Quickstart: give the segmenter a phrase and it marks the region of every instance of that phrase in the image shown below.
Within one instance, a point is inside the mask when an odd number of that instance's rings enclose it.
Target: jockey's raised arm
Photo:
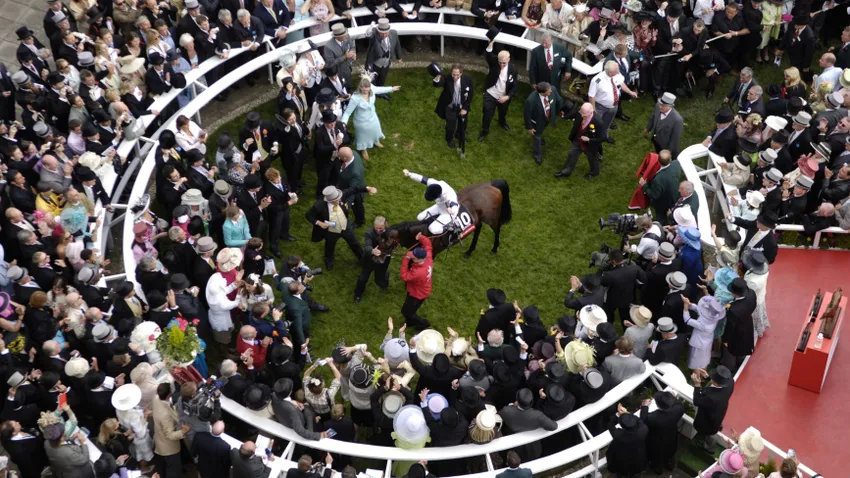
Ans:
[[[446,226],[453,223],[457,224],[457,218],[459,207],[457,194],[451,186],[444,181],[426,177],[416,173],[411,172],[405,169],[403,174],[415,181],[426,185],[425,199],[429,201],[434,201],[435,204],[421,212],[416,218],[420,221],[425,221],[433,217],[437,217],[429,224],[429,233],[436,235],[441,234],[446,231]]]

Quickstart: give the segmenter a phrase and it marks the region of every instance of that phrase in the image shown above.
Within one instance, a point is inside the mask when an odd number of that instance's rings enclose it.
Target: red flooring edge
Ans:
[[[792,358],[809,305],[818,288],[830,294],[840,285],[846,295],[850,294],[850,252],[781,249],[769,273],[767,302],[771,326],[759,341],[755,352],[737,383],[724,424],[725,434],[733,428],[740,433],[750,425],[759,429],[765,439],[783,449],[794,448],[800,461],[827,478],[847,477],[847,451],[850,440],[849,414],[845,402],[850,394],[850,335],[850,329],[843,326],[837,350],[820,395],[787,384]]]

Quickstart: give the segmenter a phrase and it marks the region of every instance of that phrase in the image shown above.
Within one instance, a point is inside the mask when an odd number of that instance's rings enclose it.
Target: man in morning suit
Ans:
[[[542,165],[542,146],[544,142],[542,136],[547,127],[550,125],[554,126],[562,106],[563,101],[558,92],[547,82],[543,81],[536,84],[535,89],[526,100],[524,110],[524,118],[525,128],[533,138],[533,156],[536,164]]]
[[[605,301],[603,306],[609,322],[613,323],[615,310],[619,310],[621,322],[630,319],[629,311],[630,305],[634,300],[635,289],[638,282],[645,283],[645,272],[633,263],[625,264],[623,252],[616,248],[608,255],[612,263],[612,268],[603,274],[601,280],[601,285],[607,288]]]
[[[792,24],[784,36],[777,52],[777,55],[781,55],[786,51],[792,67],[797,67],[800,72],[802,81],[806,83],[811,81],[813,76],[810,70],[814,52],[815,42],[816,39],[812,29],[809,25],[812,17],[808,14],[799,14],[792,19]]]
[[[572,174],[581,153],[587,157],[589,165],[589,172],[583,177],[588,180],[600,174],[599,161],[601,157],[601,143],[607,139],[606,129],[601,120],[595,112],[592,103],[584,103],[579,110],[568,138],[572,143],[567,155],[566,165],[562,170],[554,174],[555,178],[568,177]]]
[[[375,26],[370,28],[367,32],[367,37],[369,37],[369,46],[366,58],[366,69],[376,74],[373,84],[377,86],[384,86],[386,81],[386,77],[393,60],[401,61],[401,46],[399,41],[397,32],[391,29],[388,18],[380,18]],[[382,97],[388,99],[388,96],[384,95]]]
[[[666,224],[668,213],[679,198],[680,197],[678,189],[681,172],[681,167],[678,161],[673,161],[673,156],[669,150],[663,150],[659,152],[658,160],[661,167],[652,179],[647,182],[642,176],[639,180],[639,183],[645,193],[650,200],[654,213],[653,217]]]
[[[835,66],[843,69],[850,68],[850,25],[842,31],[840,38],[841,42],[840,46],[834,47],[834,51],[836,58]]]
[[[485,84],[485,91],[483,97],[483,110],[482,129],[478,140],[482,143],[489,133],[489,127],[495,112],[498,108],[500,126],[506,131],[510,130],[506,120],[507,110],[516,91],[516,81],[518,77],[518,71],[515,65],[510,63],[510,51],[502,50],[497,55],[493,55],[494,38],[486,48],[485,57],[489,68]]]
[[[350,144],[351,138],[344,123],[337,120],[337,116],[330,110],[323,110],[322,115],[322,126],[317,126],[314,135],[314,146],[313,150],[316,163],[317,178],[316,193],[317,198],[322,198],[322,192],[327,185],[332,185],[334,161],[338,156],[338,150],[343,146]]]
[[[248,222],[251,234],[254,237],[263,238],[268,226],[265,217],[265,211],[271,203],[272,198],[263,194],[263,185],[259,176],[255,174],[249,174],[244,178],[243,186],[237,195],[236,203],[244,213]]]
[[[372,195],[377,192],[376,188],[367,186],[361,187],[353,187],[343,191],[333,186],[327,186],[322,192],[323,198],[316,201],[311,208],[305,215],[306,219],[313,225],[312,242],[325,241],[324,253],[326,270],[333,270],[336,243],[341,237],[345,240],[355,257],[360,260],[363,253],[362,247],[354,234],[354,230],[348,218],[348,206],[346,202],[352,195],[367,192]]]
[[[654,340],[646,351],[645,357],[651,365],[656,365],[663,362],[674,364],[678,364],[682,353],[687,345],[687,337],[684,335],[677,335],[677,327],[671,318],[667,317],[660,317],[657,323],[657,330],[661,335],[661,340]]]
[[[507,435],[541,428],[548,431],[557,430],[557,423],[548,417],[540,410],[534,408],[534,394],[529,388],[522,388],[516,392],[516,401],[500,409],[499,414],[503,420],[503,433]],[[518,452],[522,458],[529,461],[539,458],[542,453],[542,441],[533,441],[518,448]]]
[[[658,475],[663,474],[663,468],[673,469],[679,434],[678,425],[685,412],[684,406],[671,392],[656,392],[653,398],[644,400],[641,405],[640,418],[648,427],[647,446],[647,456],[650,469]],[[649,412],[649,405],[654,401],[657,407],[653,412]]]
[[[298,200],[297,195],[291,191],[276,168],[269,168],[265,173],[264,189],[265,197],[269,197],[271,201],[267,209],[267,217],[269,225],[269,236],[270,250],[275,257],[282,257],[279,248],[279,242],[282,237],[289,241],[296,241],[295,237],[290,234],[290,209]]]
[[[580,279],[575,276],[570,276],[570,289],[567,297],[564,301],[564,307],[575,310],[576,316],[581,309],[589,305],[595,305],[602,307],[604,303],[604,289],[601,285],[600,276],[593,274],[588,274]],[[574,296],[577,292],[583,295],[579,297]]]
[[[435,113],[446,122],[445,131],[445,137],[447,144],[451,149],[455,147],[454,139],[463,140],[467,124],[468,114],[473,96],[473,82],[471,76],[463,73],[463,67],[459,64],[453,64],[450,77],[445,79],[445,75],[436,75],[433,80],[433,86],[443,88],[436,107]]]
[[[337,23],[332,25],[331,29],[334,39],[328,42],[324,47],[325,70],[336,67],[339,76],[343,79],[343,84],[347,85],[351,85],[352,66],[356,57],[356,46],[354,41],[349,37],[347,29],[343,23]]]
[[[194,436],[191,443],[190,454],[197,459],[199,476],[203,478],[229,478],[231,463],[230,452],[231,446],[220,437],[225,432],[225,426],[224,422],[219,420],[212,424],[210,432],[198,431]]]
[[[671,93],[664,93],[658,101],[653,112],[648,121],[644,131],[644,135],[649,134],[657,154],[664,150],[668,150],[674,159],[679,153],[679,141],[682,134],[684,124],[681,116],[674,108],[676,96]]]
[[[734,127],[731,126],[734,118],[732,112],[724,108],[715,115],[716,129],[701,143],[705,146],[709,148],[709,151],[726,159],[727,162],[731,162],[737,150],[737,135]]]
[[[344,191],[351,188],[361,188],[366,186],[364,167],[360,155],[348,147],[340,147],[338,154],[338,162],[334,162],[333,171],[334,181],[332,181],[339,189]],[[366,192],[355,194],[350,199],[354,202],[351,204],[355,218],[354,229],[358,228],[364,224],[365,220],[365,206]]]
[[[773,230],[775,227],[778,219],[776,214],[771,212],[766,212],[759,215],[755,221],[745,220],[741,218],[734,218],[735,225],[742,227],[747,231],[742,246],[742,254],[746,254],[751,250],[759,250],[763,252],[769,264],[772,264],[775,260],[778,250],[776,239]]]
[[[257,4],[253,11],[253,15],[260,20],[264,30],[265,35],[274,39],[273,41],[276,46],[282,46],[285,42],[287,31],[292,19],[291,14],[282,0],[260,0]]]
[[[727,305],[726,316],[726,325],[722,338],[723,346],[721,358],[721,363],[732,371],[736,371],[743,362],[747,355],[751,355],[754,349],[754,324],[751,316],[755,310],[757,301],[755,292],[747,286],[747,282],[740,278],[735,278],[729,288],[734,299]]]
[[[713,436],[722,429],[722,423],[727,411],[729,401],[734,391],[734,380],[731,371],[724,365],[720,365],[709,374],[704,371],[697,371],[691,376],[694,381],[693,403],[698,408],[693,425],[697,435],[693,438],[694,443],[713,453],[715,445]],[[708,386],[702,387],[704,380],[710,377],[710,382]]]
[[[540,46],[534,48],[531,52],[531,58],[529,70],[530,82],[533,88],[539,83],[544,82],[548,83],[556,93],[560,93],[561,80],[569,80],[571,76],[572,64],[572,55],[569,50],[560,44],[553,44],[551,34],[545,31],[542,35]]]
[[[373,272],[375,283],[385,291],[389,284],[389,277],[388,270],[392,257],[392,250],[382,250],[386,241],[388,240],[387,219],[382,216],[377,216],[374,220],[373,226],[365,232],[364,241],[364,251],[361,261],[361,269],[354,292],[355,302],[360,302],[370,276]]]

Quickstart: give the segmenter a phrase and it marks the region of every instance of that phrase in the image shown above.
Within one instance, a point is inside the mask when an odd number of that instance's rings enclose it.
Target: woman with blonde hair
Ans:
[[[146,32],[146,55],[149,61],[153,54],[157,54],[165,58],[168,52],[168,45],[162,40],[158,31],[154,29],[151,29]]]
[[[61,58],[56,60],[56,67],[59,73],[65,78],[66,82],[75,92],[79,91],[79,87],[81,82],[79,70],[65,59]]]
[[[522,10],[522,14],[521,16],[527,27],[532,28],[538,28],[546,10],[547,4],[546,0],[525,0]]]
[[[107,418],[101,425],[96,440],[98,447],[117,458],[123,455],[131,455],[131,450],[132,442],[135,438],[133,432],[122,428],[119,422],[116,418]],[[124,466],[130,469],[136,469],[136,460],[132,456],[125,462]],[[152,470],[148,469],[142,471],[146,473]]]
[[[761,144],[762,119],[761,115],[757,113],[751,113],[744,120],[739,116],[735,116],[735,128],[738,137],[749,139],[757,144]]]
[[[383,145],[379,141],[385,137],[382,131],[381,124],[376,112],[375,105],[376,95],[386,94],[398,91],[400,86],[373,86],[371,74],[364,72],[356,92],[352,94],[349,104],[340,120],[345,124],[353,114],[354,116],[353,126],[355,130],[354,135],[354,141],[356,149],[364,160],[369,160],[368,149],[374,146],[382,149]]]
[[[819,85],[816,92],[812,92],[816,94],[810,104],[813,112],[813,116],[825,111],[827,108],[826,97],[831,94],[834,88],[833,83],[828,81],[825,81]]]
[[[784,83],[782,89],[782,97],[789,100],[793,97],[797,96],[798,97],[805,98],[806,90],[806,86],[801,79],[799,70],[795,67],[791,67],[784,70]]]
[[[300,13],[305,14],[309,13],[318,23],[310,27],[310,36],[314,36],[331,31],[328,22],[335,16],[335,12],[333,4],[330,0],[306,0],[301,6]]]
[[[232,247],[243,248],[252,237],[250,233],[249,226],[245,215],[237,205],[231,203],[225,210],[225,215],[227,219],[224,223],[223,228],[223,234],[224,242],[227,247]]]

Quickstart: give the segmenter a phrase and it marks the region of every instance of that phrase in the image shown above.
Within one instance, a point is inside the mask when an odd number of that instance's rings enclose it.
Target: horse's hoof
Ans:
[[[494,249],[489,252],[493,255],[497,254],[497,250],[495,249]]]
[[[468,252],[464,254],[464,258],[467,259],[469,259],[471,257],[471,253],[469,252]]]

